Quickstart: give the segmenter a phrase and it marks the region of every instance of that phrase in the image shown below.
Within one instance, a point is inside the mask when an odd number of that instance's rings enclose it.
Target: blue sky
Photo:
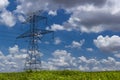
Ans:
[[[37,1],[31,0],[0,0],[0,55],[0,71],[2,72],[15,71],[21,71],[24,67],[25,57],[27,53],[27,48],[28,44],[27,39],[22,39],[16,40],[16,37],[23,33],[29,29],[29,25],[23,24],[21,23],[24,22],[26,17],[29,13],[34,12],[40,10],[44,10],[44,11],[43,15],[47,17],[48,19],[48,24],[45,26],[39,26],[45,29],[49,29],[54,31],[55,35],[54,36],[54,41],[52,38],[52,34],[45,35],[40,44],[39,43],[40,48],[40,52],[44,55],[41,57],[42,61],[42,67],[45,68],[53,70],[66,69],[75,69],[85,71],[94,71],[115,70],[120,70],[119,65],[120,67],[120,22],[119,24],[120,18],[120,7],[119,5],[120,1],[118,0],[99,0],[101,1],[95,0],[90,0],[92,1],[86,0],[77,0],[73,1],[61,0],[35,0]]]

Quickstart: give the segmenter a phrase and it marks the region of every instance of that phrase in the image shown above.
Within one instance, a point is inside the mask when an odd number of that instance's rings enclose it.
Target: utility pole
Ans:
[[[26,23],[30,24],[30,26],[29,30],[25,32],[17,37],[16,38],[16,39],[27,38],[29,42],[29,44],[27,52],[28,56],[26,57],[25,66],[25,70],[39,70],[43,67],[40,66],[42,66],[41,61],[41,56],[39,48],[39,42],[42,38],[44,35],[51,33],[53,33],[53,31],[44,29],[39,29],[41,28],[37,26],[39,26],[38,23],[38,22],[42,22],[42,21],[46,23],[47,21],[47,17],[43,16],[42,17],[41,11],[36,12],[32,13],[26,20],[25,23],[28,24]]]

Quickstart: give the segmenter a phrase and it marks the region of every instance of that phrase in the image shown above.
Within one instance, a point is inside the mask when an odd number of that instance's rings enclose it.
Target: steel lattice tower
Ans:
[[[41,56],[39,48],[39,42],[45,34],[52,33],[53,31],[42,29],[39,28],[38,22],[43,21],[47,22],[47,17],[45,17],[40,14],[37,13],[39,12],[34,12],[36,13],[33,13],[26,19],[25,23],[29,23],[30,25],[30,26],[29,30],[18,36],[16,39],[24,38],[28,38],[29,43],[28,50],[27,49],[28,56],[26,58],[25,66],[25,70],[40,70],[41,68]],[[40,10],[39,13],[41,13]]]

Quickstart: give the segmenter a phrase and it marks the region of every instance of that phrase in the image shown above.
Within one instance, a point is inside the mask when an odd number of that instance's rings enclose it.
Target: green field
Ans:
[[[10,73],[0,73],[0,80],[120,80],[120,71],[113,71],[97,72],[88,72],[72,71],[65,70],[63,71],[47,71],[31,72],[26,72]]]

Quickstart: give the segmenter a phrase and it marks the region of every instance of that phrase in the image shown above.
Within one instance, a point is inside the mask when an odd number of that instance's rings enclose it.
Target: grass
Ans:
[[[120,71],[113,71],[97,72],[88,72],[72,71],[64,70],[62,71],[46,71],[30,72],[26,72],[10,73],[0,73],[0,80],[120,80]]]

